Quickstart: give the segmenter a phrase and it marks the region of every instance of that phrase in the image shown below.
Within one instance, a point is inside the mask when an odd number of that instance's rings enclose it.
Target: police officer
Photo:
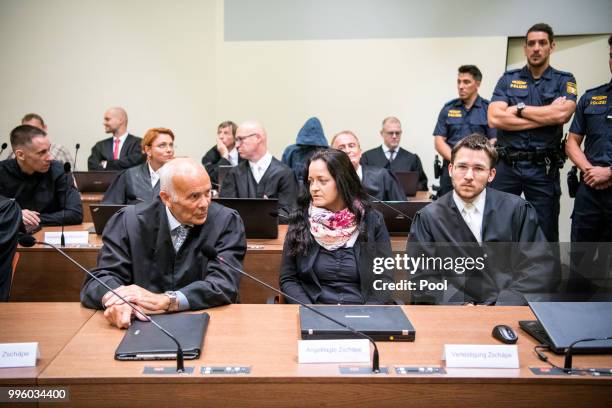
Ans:
[[[580,98],[573,121],[571,125],[566,148],[567,155],[581,171],[581,181],[576,194],[572,219],[571,242],[612,242],[612,192],[612,82],[597,87],[589,90]],[[612,35],[608,40],[610,47],[610,54],[609,65],[612,74]],[[585,147],[584,152],[579,147],[585,138]]]
[[[448,170],[452,148],[461,140],[472,133],[479,133],[494,141],[496,133],[495,129],[490,128],[487,121],[487,112],[489,101],[481,97],[478,93],[482,78],[481,72],[476,65],[463,65],[458,68],[457,88],[459,97],[446,103],[440,112],[436,126],[433,133],[434,137],[434,146],[436,150],[443,158],[442,172],[440,178],[440,185],[439,196],[443,195],[453,189]]]
[[[527,31],[524,47],[524,52],[527,59],[527,65],[521,69],[510,70],[503,74],[496,86],[488,111],[489,124],[497,129],[497,148],[501,159],[497,167],[497,175],[492,184],[493,188],[518,195],[524,192],[525,197],[536,209],[540,224],[548,240],[552,242],[558,241],[558,224],[560,201],[559,167],[563,164],[560,145],[562,136],[563,124],[568,122],[576,107],[577,88],[574,76],[570,73],[556,70],[549,65],[549,58],[555,47],[553,31],[551,27],[544,23],[537,23]]]

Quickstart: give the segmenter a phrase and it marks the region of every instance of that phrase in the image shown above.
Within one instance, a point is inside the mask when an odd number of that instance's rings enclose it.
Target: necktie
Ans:
[[[389,158],[389,162],[392,162],[393,161],[395,157],[395,152],[396,154],[395,150],[391,150],[389,151],[390,155]]]
[[[177,253],[185,241],[187,237],[189,229],[185,226],[183,225],[179,225],[181,226],[176,227],[174,231],[175,233],[175,238],[173,244],[175,251]]]
[[[118,160],[119,158],[119,152],[120,140],[119,138],[115,138],[114,141],[113,156],[113,160]]]

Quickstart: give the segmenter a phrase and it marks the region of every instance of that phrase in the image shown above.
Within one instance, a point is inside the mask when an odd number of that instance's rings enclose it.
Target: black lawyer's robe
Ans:
[[[223,182],[220,193],[220,197],[225,198],[268,198],[278,198],[279,212],[281,214],[280,223],[286,223],[287,218],[295,206],[298,190],[297,183],[295,175],[291,169],[273,157],[270,164],[259,183],[256,183],[254,178],[251,172],[249,162],[245,161],[231,169],[226,176]]]
[[[122,204],[126,205],[137,204],[143,202],[149,202],[153,200],[159,195],[160,187],[159,179],[154,188],[151,184],[151,178],[148,164],[146,161],[144,164],[128,169],[117,176],[104,195],[102,203],[107,204]]]
[[[366,192],[374,197],[378,200],[385,201],[406,201],[406,195],[401,185],[393,173],[383,168],[362,165],[362,184]]]
[[[209,175],[213,184],[213,189],[218,190],[219,178],[219,169],[220,165],[227,166],[231,165],[231,162],[220,155],[215,144],[202,158],[202,164],[205,168]],[[238,163],[241,163],[246,160],[238,156]]]
[[[141,146],[142,138],[128,134],[121,149],[118,160],[113,160],[114,137],[104,139],[96,143],[91,150],[91,154],[88,159],[88,170],[93,171],[100,171],[121,170],[133,167],[144,162],[146,158]],[[106,168],[102,167],[101,161],[107,161]]]
[[[526,305],[525,295],[532,295],[534,300],[540,295],[550,294],[558,287],[559,273],[555,268],[552,246],[548,243],[537,221],[537,215],[532,205],[518,196],[487,188],[482,227],[482,247],[477,241],[461,215],[453,199],[453,191],[449,192],[417,213],[412,224],[407,252],[411,257],[428,256],[450,257],[454,259],[484,257],[485,268],[481,271],[465,272],[461,274],[451,271],[442,272],[422,269],[411,276],[415,280],[426,279],[430,281],[448,280],[449,290],[415,294],[417,299],[424,296],[429,300],[433,297],[436,303],[457,303],[470,302],[503,305]],[[439,243],[453,243],[445,246]]]
[[[9,297],[12,277],[12,262],[15,252],[17,244],[18,232],[20,232],[21,222],[21,209],[17,203],[13,200],[0,196],[0,301],[7,301]]]
[[[104,231],[103,242],[93,273],[113,288],[123,285],[135,284],[155,293],[162,293],[166,291],[180,291],[187,297],[191,311],[236,302],[239,289],[240,275],[219,261],[207,259],[202,252],[202,246],[209,245],[216,249],[219,256],[234,266],[241,269],[246,249],[246,242],[242,220],[236,212],[213,202],[209,206],[207,219],[204,224],[191,228],[186,240],[177,254],[174,250],[164,205],[159,198],[151,202],[125,207],[110,219]],[[107,290],[88,276],[81,290],[81,301],[85,307],[102,309],[101,299]]]
[[[360,161],[362,165],[386,168],[391,171],[414,171],[419,173],[418,191],[428,191],[428,180],[421,163],[419,156],[400,147],[393,161],[389,162],[381,146],[378,147],[367,151],[362,156]]]

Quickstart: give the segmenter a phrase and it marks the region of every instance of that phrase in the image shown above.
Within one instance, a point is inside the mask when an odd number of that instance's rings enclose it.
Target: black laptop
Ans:
[[[101,235],[109,219],[117,212],[127,205],[107,204],[90,204],[90,209],[92,220],[94,224],[94,230],[89,232],[94,232],[99,235]]]
[[[337,305],[321,306],[317,305],[312,307],[349,326],[369,336],[376,341],[399,341],[406,342],[415,340],[415,329],[400,306],[343,306]],[[352,339],[360,337],[347,329],[305,308],[300,306],[300,318],[301,338],[305,340],[338,339]]]
[[[576,340],[590,338],[602,338],[612,336],[612,302],[529,302],[530,307],[538,321],[519,321],[519,326],[542,344],[548,346],[554,353],[563,354],[566,348]],[[612,353],[612,339],[600,341],[584,342],[576,344],[573,348],[575,353],[592,354],[605,354]]]
[[[111,184],[120,172],[118,171],[76,171],[72,173],[74,177],[77,188],[81,193],[93,193],[95,192],[102,193],[106,192]]]
[[[244,222],[246,237],[248,239],[256,238],[269,239],[276,239],[278,236],[279,213],[278,206],[278,199],[274,198],[269,199],[259,198],[217,198],[213,200],[226,207],[231,208],[237,211]]]
[[[416,213],[425,206],[431,202],[429,201],[388,201],[384,202],[378,201],[374,201],[371,203],[373,208],[381,212],[384,218],[385,224],[390,235],[406,235],[409,233],[412,221]]]
[[[418,189],[419,177],[419,172],[411,171],[392,171],[400,183],[406,195],[411,197],[416,195]]]
[[[116,350],[115,355],[115,360],[176,360],[176,343],[150,322],[135,320],[126,332],[123,339]],[[184,354],[184,359],[196,359],[200,356],[210,317],[206,312],[197,314],[166,314],[151,316],[153,320],[174,336],[180,344]]]

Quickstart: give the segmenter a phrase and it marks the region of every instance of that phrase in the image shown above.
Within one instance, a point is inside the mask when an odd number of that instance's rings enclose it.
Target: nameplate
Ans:
[[[37,342],[33,342],[29,343],[4,343],[0,344],[0,368],[17,367],[32,367],[36,366],[36,361],[40,356]]]
[[[519,368],[518,350],[516,345],[478,345],[446,344],[445,349],[444,356],[446,360],[446,367],[459,368]]]
[[[363,363],[370,362],[370,342],[365,339],[347,339],[343,340],[298,340],[298,363]]]
[[[64,233],[65,241],[66,245],[87,245],[89,242],[89,231],[65,231]],[[44,241],[56,245],[61,245],[61,232],[44,232]]]

